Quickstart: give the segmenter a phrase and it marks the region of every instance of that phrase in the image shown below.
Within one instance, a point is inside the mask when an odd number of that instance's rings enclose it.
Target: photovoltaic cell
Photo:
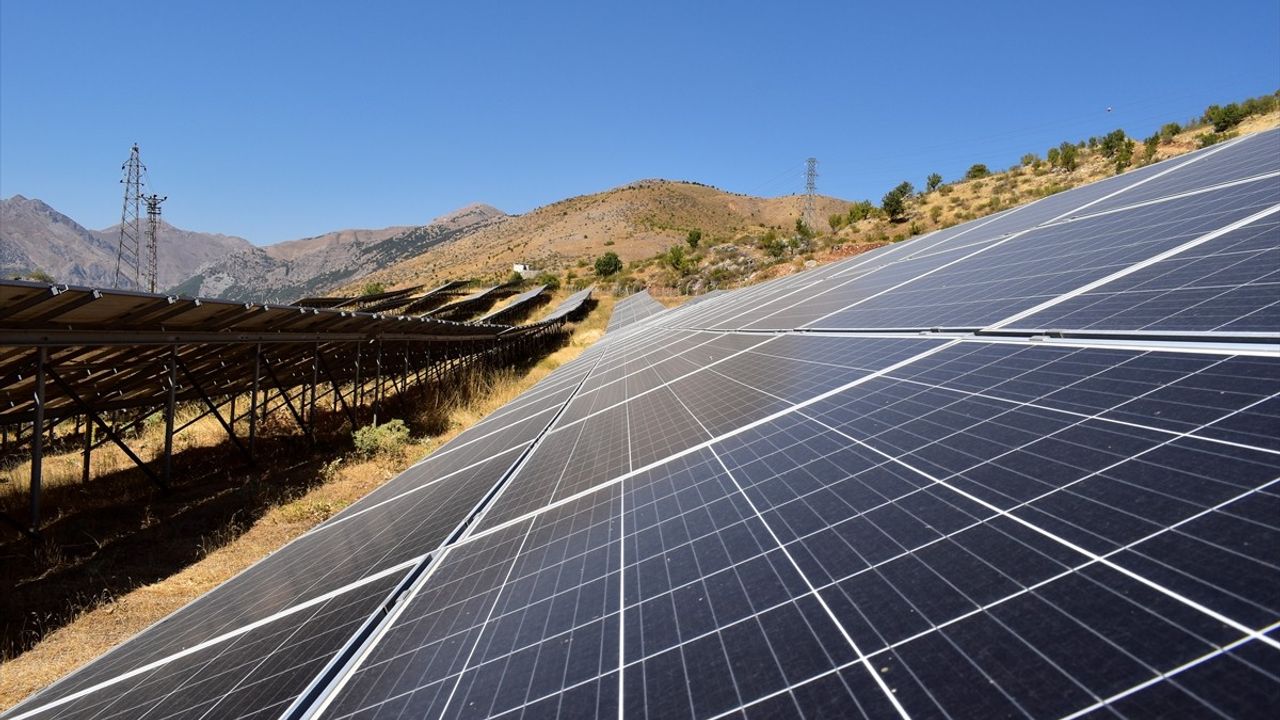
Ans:
[[[414,598],[331,706],[329,716],[491,717],[522,710],[538,715],[595,717],[617,712],[617,681],[620,550],[616,492],[602,492],[553,510],[532,521],[521,522],[452,551],[419,596]]]
[[[833,295],[848,299],[848,307],[827,316],[813,318],[807,326],[829,328],[983,327],[1232,223],[1280,202],[1280,177],[1239,187],[1204,193],[1170,207],[1151,205],[1039,229],[936,269],[931,273],[873,298],[860,295],[875,286],[864,288],[857,284],[842,289]],[[947,255],[930,257],[939,261]]]
[[[1014,323],[1010,327],[1044,329],[1119,330],[1178,332],[1273,332],[1280,327],[1280,218],[1274,215],[1225,234],[1206,243],[1054,305]]]
[[[1275,172],[1277,168],[1275,158],[1280,156],[1280,131],[1272,130],[1245,138],[1175,173],[1170,173],[1089,208],[1092,213],[1223,184]]]
[[[119,681],[102,690],[77,697],[32,716],[41,719],[88,717],[113,718],[176,717],[262,718],[278,717],[385,598],[400,578],[392,577],[364,585],[300,612],[273,621],[222,642],[195,651]],[[36,706],[58,698],[68,698],[71,692],[39,694],[29,705]],[[74,690],[60,685],[50,690]],[[23,713],[26,705],[14,709]]]

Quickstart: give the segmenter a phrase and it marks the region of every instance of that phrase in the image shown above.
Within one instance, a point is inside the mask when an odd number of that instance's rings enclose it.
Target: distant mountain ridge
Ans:
[[[178,294],[251,301],[289,302],[304,296],[321,294],[411,257],[419,255],[435,245],[455,239],[480,227],[507,217],[502,211],[484,204],[474,204],[438,218],[423,226],[398,226],[375,230],[345,230],[260,248],[252,247],[229,254],[200,267],[187,279],[171,288]]]
[[[424,226],[395,226],[379,229],[347,229],[259,248],[243,238],[184,230],[163,222],[159,239],[158,288],[179,294],[249,301],[287,302],[305,295],[319,294],[416,255],[429,248],[506,217],[502,210],[476,203],[443,216]],[[44,273],[60,283],[104,287],[114,285],[119,226],[91,231],[42,201],[17,195],[0,201],[0,274],[7,277]]]
[[[97,231],[88,229],[40,200],[16,195],[0,201],[0,274],[11,276],[42,272],[52,276],[57,282],[93,286],[109,286],[114,284],[119,225]],[[183,230],[162,222],[160,235],[157,273],[159,286],[166,287],[181,282],[200,266],[222,256],[253,247],[247,240],[231,236]]]

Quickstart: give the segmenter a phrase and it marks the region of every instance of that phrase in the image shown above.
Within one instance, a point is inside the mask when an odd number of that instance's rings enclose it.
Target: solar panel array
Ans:
[[[647,290],[642,290],[617,302],[614,309],[607,327],[608,332],[616,331],[661,312],[666,308],[649,294]]]
[[[628,717],[632,718],[1273,716],[1280,692],[1280,132],[1250,136],[835,264],[666,311],[645,294],[620,302],[605,339],[399,477],[236,578],[18,707],[15,717]]]

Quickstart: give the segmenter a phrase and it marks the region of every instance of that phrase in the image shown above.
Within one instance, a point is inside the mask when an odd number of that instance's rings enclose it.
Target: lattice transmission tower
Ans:
[[[806,194],[803,211],[803,221],[810,230],[816,229],[816,196],[817,158],[809,157],[806,162],[806,179],[805,190]]]
[[[158,236],[160,227],[161,205],[168,198],[154,194],[142,197],[146,205],[148,222],[147,226],[146,267],[144,271],[148,285],[148,292],[155,293],[157,280]]]
[[[137,143],[132,146],[129,158],[122,167],[123,177],[120,182],[124,185],[124,196],[119,237],[114,287],[122,288],[132,281],[132,288],[141,288],[142,256],[140,251],[142,191],[145,181],[146,168],[141,162]]]

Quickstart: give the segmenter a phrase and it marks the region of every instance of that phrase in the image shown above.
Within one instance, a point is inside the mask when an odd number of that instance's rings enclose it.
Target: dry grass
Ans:
[[[522,367],[472,375],[423,401],[417,396],[390,402],[387,417],[403,416],[415,433],[401,456],[365,459],[352,452],[310,453],[296,436],[271,447],[272,457],[307,457],[268,477],[253,476],[249,469],[228,472],[229,482],[211,480],[175,490],[178,498],[161,499],[149,493],[110,538],[88,552],[77,546],[60,552],[53,544],[32,553],[29,544],[9,543],[4,550],[5,575],[25,589],[6,598],[7,612],[20,614],[23,629],[41,638],[26,650],[10,648],[0,666],[0,711],[9,707],[144,629],[346,507],[569,361],[602,336],[614,303],[607,295],[583,321],[575,325],[566,344],[540,358],[532,358]],[[209,458],[233,452],[216,433],[195,432],[175,461],[175,469],[223,464]],[[55,455],[49,460],[74,464],[74,472],[60,468],[56,486],[75,495],[98,496],[99,487],[86,494],[79,487],[79,454],[70,452],[74,462]],[[93,466],[108,473],[92,482],[129,485],[117,476],[138,474],[103,455],[102,465]],[[86,520],[64,506],[61,522]],[[51,508],[65,500],[55,491],[49,493]],[[36,597],[57,599],[51,605],[34,602]],[[150,445],[154,438],[145,430],[142,440]],[[22,470],[14,468],[11,476],[20,481]],[[58,536],[58,523],[52,523],[51,535]],[[205,528],[198,533],[183,533],[188,528]],[[108,509],[119,513],[119,504],[109,504]]]

